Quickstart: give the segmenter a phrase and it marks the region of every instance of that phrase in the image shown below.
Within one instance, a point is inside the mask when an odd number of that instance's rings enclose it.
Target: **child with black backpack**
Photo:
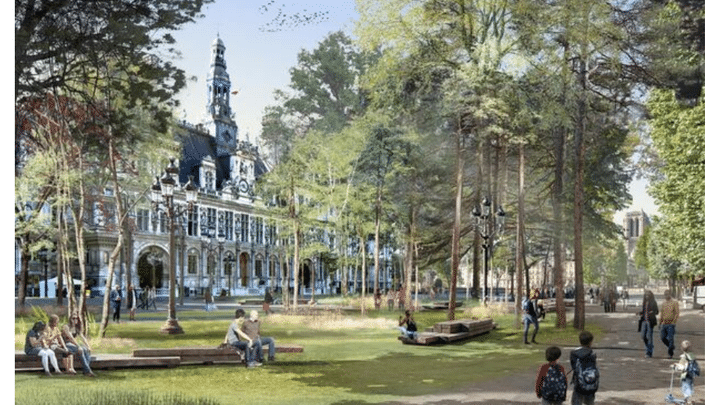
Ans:
[[[695,356],[691,351],[691,344],[689,340],[684,340],[681,345],[681,348],[683,352],[678,363],[672,364],[673,370],[682,371],[681,380],[682,384],[681,389],[684,396],[684,403],[689,404],[693,404],[691,397],[694,391],[693,387],[694,377],[699,376],[700,374],[700,369]]]
[[[599,386],[599,373],[596,362],[596,355],[591,348],[593,337],[590,331],[582,331],[579,335],[579,339],[581,346],[570,353],[570,362],[573,373],[572,382],[574,386],[571,402],[572,405],[579,405],[583,404],[590,405],[594,405],[595,394]]]
[[[562,404],[566,398],[567,380],[563,366],[558,363],[558,360],[561,355],[561,349],[556,346],[551,346],[546,349],[545,356],[548,363],[543,364],[540,368],[538,372],[535,384],[535,392],[538,398],[542,398],[542,405],[555,405]]]

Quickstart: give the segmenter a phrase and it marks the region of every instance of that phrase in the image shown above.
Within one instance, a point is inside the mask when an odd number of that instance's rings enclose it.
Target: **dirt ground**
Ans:
[[[693,398],[696,404],[706,404],[705,379],[705,314],[698,310],[682,308],[681,315],[676,327],[674,360],[668,359],[667,347],[660,340],[658,326],[654,330],[654,354],[652,358],[645,358],[644,345],[637,330],[637,307],[629,307],[624,311],[619,304],[615,313],[604,313],[600,306],[588,304],[586,308],[586,321],[600,325],[607,331],[602,338],[593,344],[600,373],[600,388],[595,397],[595,405],[622,405],[663,404],[668,393],[672,374],[670,365],[678,361],[678,357],[681,353],[680,344],[683,340],[690,340],[703,374],[695,380],[695,394]],[[500,377],[468,387],[461,392],[450,392],[442,394],[405,398],[393,403],[412,404],[440,404],[444,405],[465,404],[537,404],[542,402],[534,394],[534,384],[538,365],[532,364],[524,371]],[[577,346],[563,347],[560,362],[567,370],[571,369],[568,359],[570,351]],[[681,398],[679,377],[674,376],[673,396]],[[570,384],[565,403],[570,404],[572,388]],[[537,339],[541,348],[546,346],[542,343],[541,325]],[[570,319],[572,312],[571,308],[567,315]]]

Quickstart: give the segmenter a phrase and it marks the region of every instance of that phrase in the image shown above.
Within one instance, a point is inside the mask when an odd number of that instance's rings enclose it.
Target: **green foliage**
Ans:
[[[705,270],[705,105],[703,95],[695,105],[687,105],[677,101],[672,90],[654,90],[648,104],[651,117],[651,135],[652,145],[661,160],[659,175],[651,179],[650,194],[656,201],[662,216],[660,223],[654,229],[652,240],[662,244],[666,251],[665,256],[682,264],[682,272],[688,275],[703,275]],[[672,243],[663,243],[662,240],[670,240]]]
[[[38,321],[41,321],[47,324],[49,320],[49,316],[45,310],[38,306],[31,306],[32,310],[32,322],[34,323]]]

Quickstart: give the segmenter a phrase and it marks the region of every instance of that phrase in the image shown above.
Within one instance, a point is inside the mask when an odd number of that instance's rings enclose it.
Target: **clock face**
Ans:
[[[224,131],[222,135],[224,140],[224,141],[229,142],[231,141],[231,133],[230,135],[229,131]]]
[[[247,193],[248,189],[249,191],[249,186],[246,180],[241,180],[239,184],[239,188],[242,193]]]

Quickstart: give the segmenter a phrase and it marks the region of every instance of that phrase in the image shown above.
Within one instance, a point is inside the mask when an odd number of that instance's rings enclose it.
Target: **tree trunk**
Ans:
[[[575,132],[574,148],[576,169],[574,185],[574,247],[575,269],[575,299],[574,328],[578,330],[583,330],[585,322],[584,294],[583,281],[583,246],[582,242],[583,220],[583,204],[584,152],[584,144],[586,105],[586,63],[584,59],[580,59],[580,69],[578,76],[580,87],[580,92],[577,104],[577,122]]]
[[[518,202],[517,223],[516,242],[515,265],[515,272],[517,280],[517,287],[515,299],[515,311],[516,315],[515,326],[519,328],[521,321],[522,312],[521,308],[521,304],[523,293],[523,276],[525,267],[524,264],[524,218],[525,214],[524,201],[524,173],[525,169],[524,154],[524,146],[521,142],[519,145],[518,174]]]
[[[554,143],[555,164],[554,177],[554,183],[552,189],[553,233],[553,263],[554,285],[556,296],[556,327],[562,329],[566,328],[566,308],[564,304],[564,265],[563,261],[564,253],[563,217],[562,202],[564,166],[564,144],[565,142],[564,129],[560,128],[555,130]]]
[[[463,135],[457,132],[456,145],[456,155],[457,159],[456,168],[456,181],[455,204],[455,214],[452,232],[451,263],[451,271],[450,290],[449,305],[447,319],[451,321],[455,319],[456,296],[457,280],[459,268],[459,249],[462,207],[463,175],[463,171],[464,167],[462,153],[462,141]]]
[[[21,308],[25,306],[26,295],[28,280],[29,263],[31,257],[29,253],[25,251],[25,246],[21,246],[21,267],[19,284],[18,291],[18,303]]]

